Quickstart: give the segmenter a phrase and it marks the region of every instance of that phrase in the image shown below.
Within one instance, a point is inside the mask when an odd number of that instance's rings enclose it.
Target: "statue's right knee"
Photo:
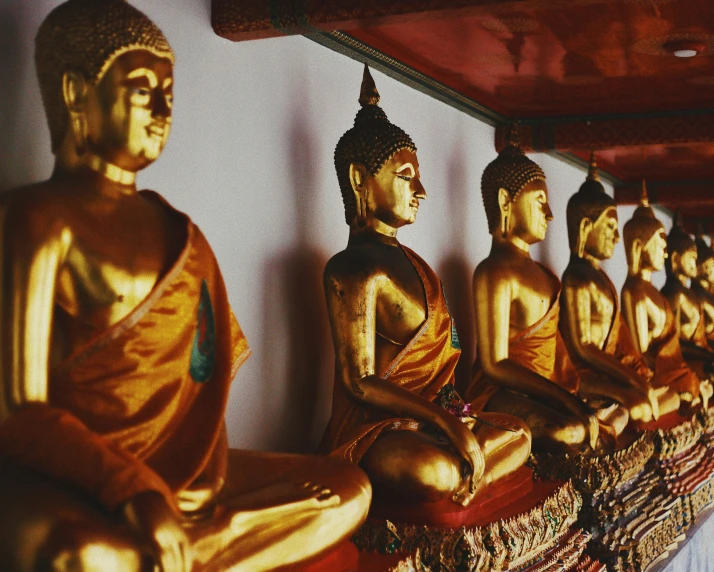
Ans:
[[[143,569],[141,553],[135,545],[121,534],[104,531],[102,526],[96,526],[88,523],[66,522],[59,522],[53,529],[44,545],[40,549],[37,557],[35,570],[43,572],[97,572],[104,571],[139,572]]]

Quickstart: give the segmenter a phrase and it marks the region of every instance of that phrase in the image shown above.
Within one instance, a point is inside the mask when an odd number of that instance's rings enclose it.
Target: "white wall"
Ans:
[[[328,415],[334,362],[321,285],[321,271],[327,259],[346,245],[348,231],[332,161],[334,145],[354,120],[362,72],[361,64],[301,37],[234,43],[216,37],[210,26],[210,0],[133,0],[161,26],[177,54],[174,120],[169,144],[159,161],[139,176],[139,186],[159,191],[176,207],[190,214],[208,237],[221,265],[234,309],[254,352],[235,380],[226,419],[232,446],[308,452],[317,444]],[[468,373],[474,354],[473,315],[470,297],[472,271],[491,248],[478,184],[484,167],[495,157],[493,128],[376,72],[374,75],[388,118],[411,134],[418,147],[423,182],[428,194],[415,225],[400,232],[400,239],[421,254],[443,278],[465,348],[460,374]],[[0,191],[48,177],[53,161],[32,61],[34,35],[41,21],[58,0],[0,0]],[[545,242],[533,254],[561,275],[569,259],[564,205],[584,179],[584,173],[547,155],[535,155],[547,174],[555,218]],[[619,288],[627,272],[621,246],[608,268]],[[633,211],[621,209],[621,224]]]

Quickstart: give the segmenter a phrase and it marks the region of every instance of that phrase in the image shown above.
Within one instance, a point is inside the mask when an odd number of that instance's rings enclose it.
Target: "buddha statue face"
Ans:
[[[156,160],[165,146],[170,131],[173,90],[173,66],[171,61],[143,49],[127,52],[116,58],[98,84],[87,86],[82,111],[86,125],[86,149],[104,161],[128,171],[136,172]]]
[[[699,276],[711,284],[714,283],[714,258],[708,258],[699,265]]]
[[[646,242],[642,248],[641,261],[641,268],[647,270],[658,271],[663,269],[667,255],[667,237],[663,228],[653,234],[650,239]]]
[[[577,192],[569,199],[566,211],[566,215],[569,243],[571,250],[577,257],[582,258],[586,255],[595,260],[604,260],[610,258],[614,252],[614,248],[619,239],[617,211],[614,199],[607,194],[600,180],[594,151],[591,155],[588,176]]]
[[[544,240],[547,229],[547,223],[554,218],[548,202],[548,191],[543,170],[534,162],[528,158],[519,146],[517,127],[512,126],[509,143],[499,152],[498,157],[488,164],[483,173],[481,181],[482,196],[487,218],[489,233],[497,239],[522,241],[528,245]]]
[[[501,226],[504,231],[504,237],[516,237],[528,244],[534,244],[545,239],[548,223],[553,217],[548,201],[548,190],[545,181],[541,179],[537,179],[525,184],[513,199],[505,188],[499,189],[499,204],[502,220]]]
[[[149,164],[159,156],[168,135],[171,113],[173,52],[162,32],[147,16],[123,0],[68,0],[55,8],[45,19],[36,36],[35,63],[57,163],[61,169],[71,171],[84,164],[96,169],[107,165],[123,179]]]
[[[363,165],[353,163],[350,167],[352,184],[357,205],[358,217],[366,221],[376,221],[394,229],[413,223],[416,219],[420,199],[427,198],[419,177],[419,166],[416,153],[408,149],[401,149],[389,158],[375,174],[371,175]]]
[[[584,248],[585,253],[599,260],[605,260],[611,258],[614,252],[615,246],[619,240],[618,220],[616,208],[610,207],[602,213],[598,219],[593,223],[585,241]]]
[[[672,252],[670,255],[671,264],[675,272],[682,274],[688,278],[697,278],[697,251],[695,245],[682,252]]]
[[[389,121],[385,113],[379,105],[380,97],[369,69],[365,65],[359,100],[361,108],[356,115],[353,127],[342,136],[335,149],[335,166],[345,209],[345,219],[352,229],[356,230],[372,222],[386,225],[393,229],[414,222],[419,203],[426,195],[419,179],[419,168],[416,156],[416,147],[407,133]]]

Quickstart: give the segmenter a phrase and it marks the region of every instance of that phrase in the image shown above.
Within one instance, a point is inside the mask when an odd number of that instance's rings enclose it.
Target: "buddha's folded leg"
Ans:
[[[531,431],[525,422],[520,418],[500,413],[479,412],[478,418],[483,421],[474,427],[474,433],[481,447],[485,460],[485,468],[482,488],[515,471],[527,462],[531,447]]]
[[[371,498],[371,486],[365,474],[349,462],[318,456],[297,455],[232,450],[229,455],[227,479],[213,521],[193,525],[188,532],[193,541],[197,568],[204,570],[267,570],[313,557],[351,536],[366,516]]]
[[[504,413],[521,419],[530,429],[534,451],[562,451],[574,448],[579,451],[585,441],[586,435],[586,429],[583,423],[573,416],[569,416],[539,403],[522,394],[499,388],[489,400],[485,408],[486,412]]]
[[[43,572],[132,571],[151,570],[150,560],[142,556],[136,540],[125,527],[120,517],[107,514],[84,495],[70,487],[31,470],[13,466],[2,461],[0,472],[0,570]]]
[[[462,461],[456,453],[448,449],[448,443],[442,442],[424,432],[407,430],[383,431],[363,458],[360,464],[370,478],[376,491],[419,502],[430,502],[452,497],[461,483]]]

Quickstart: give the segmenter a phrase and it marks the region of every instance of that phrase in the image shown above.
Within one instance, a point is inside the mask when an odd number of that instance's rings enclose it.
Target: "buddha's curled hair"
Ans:
[[[334,157],[336,171],[344,205],[346,222],[350,224],[356,214],[356,205],[349,177],[350,164],[357,163],[364,165],[370,175],[375,175],[390,157],[404,148],[416,153],[416,147],[409,135],[400,128],[389,121],[384,111],[379,106],[379,95],[367,65],[365,67],[359,102],[362,106],[355,118],[353,127],[342,136],[336,147]]]

